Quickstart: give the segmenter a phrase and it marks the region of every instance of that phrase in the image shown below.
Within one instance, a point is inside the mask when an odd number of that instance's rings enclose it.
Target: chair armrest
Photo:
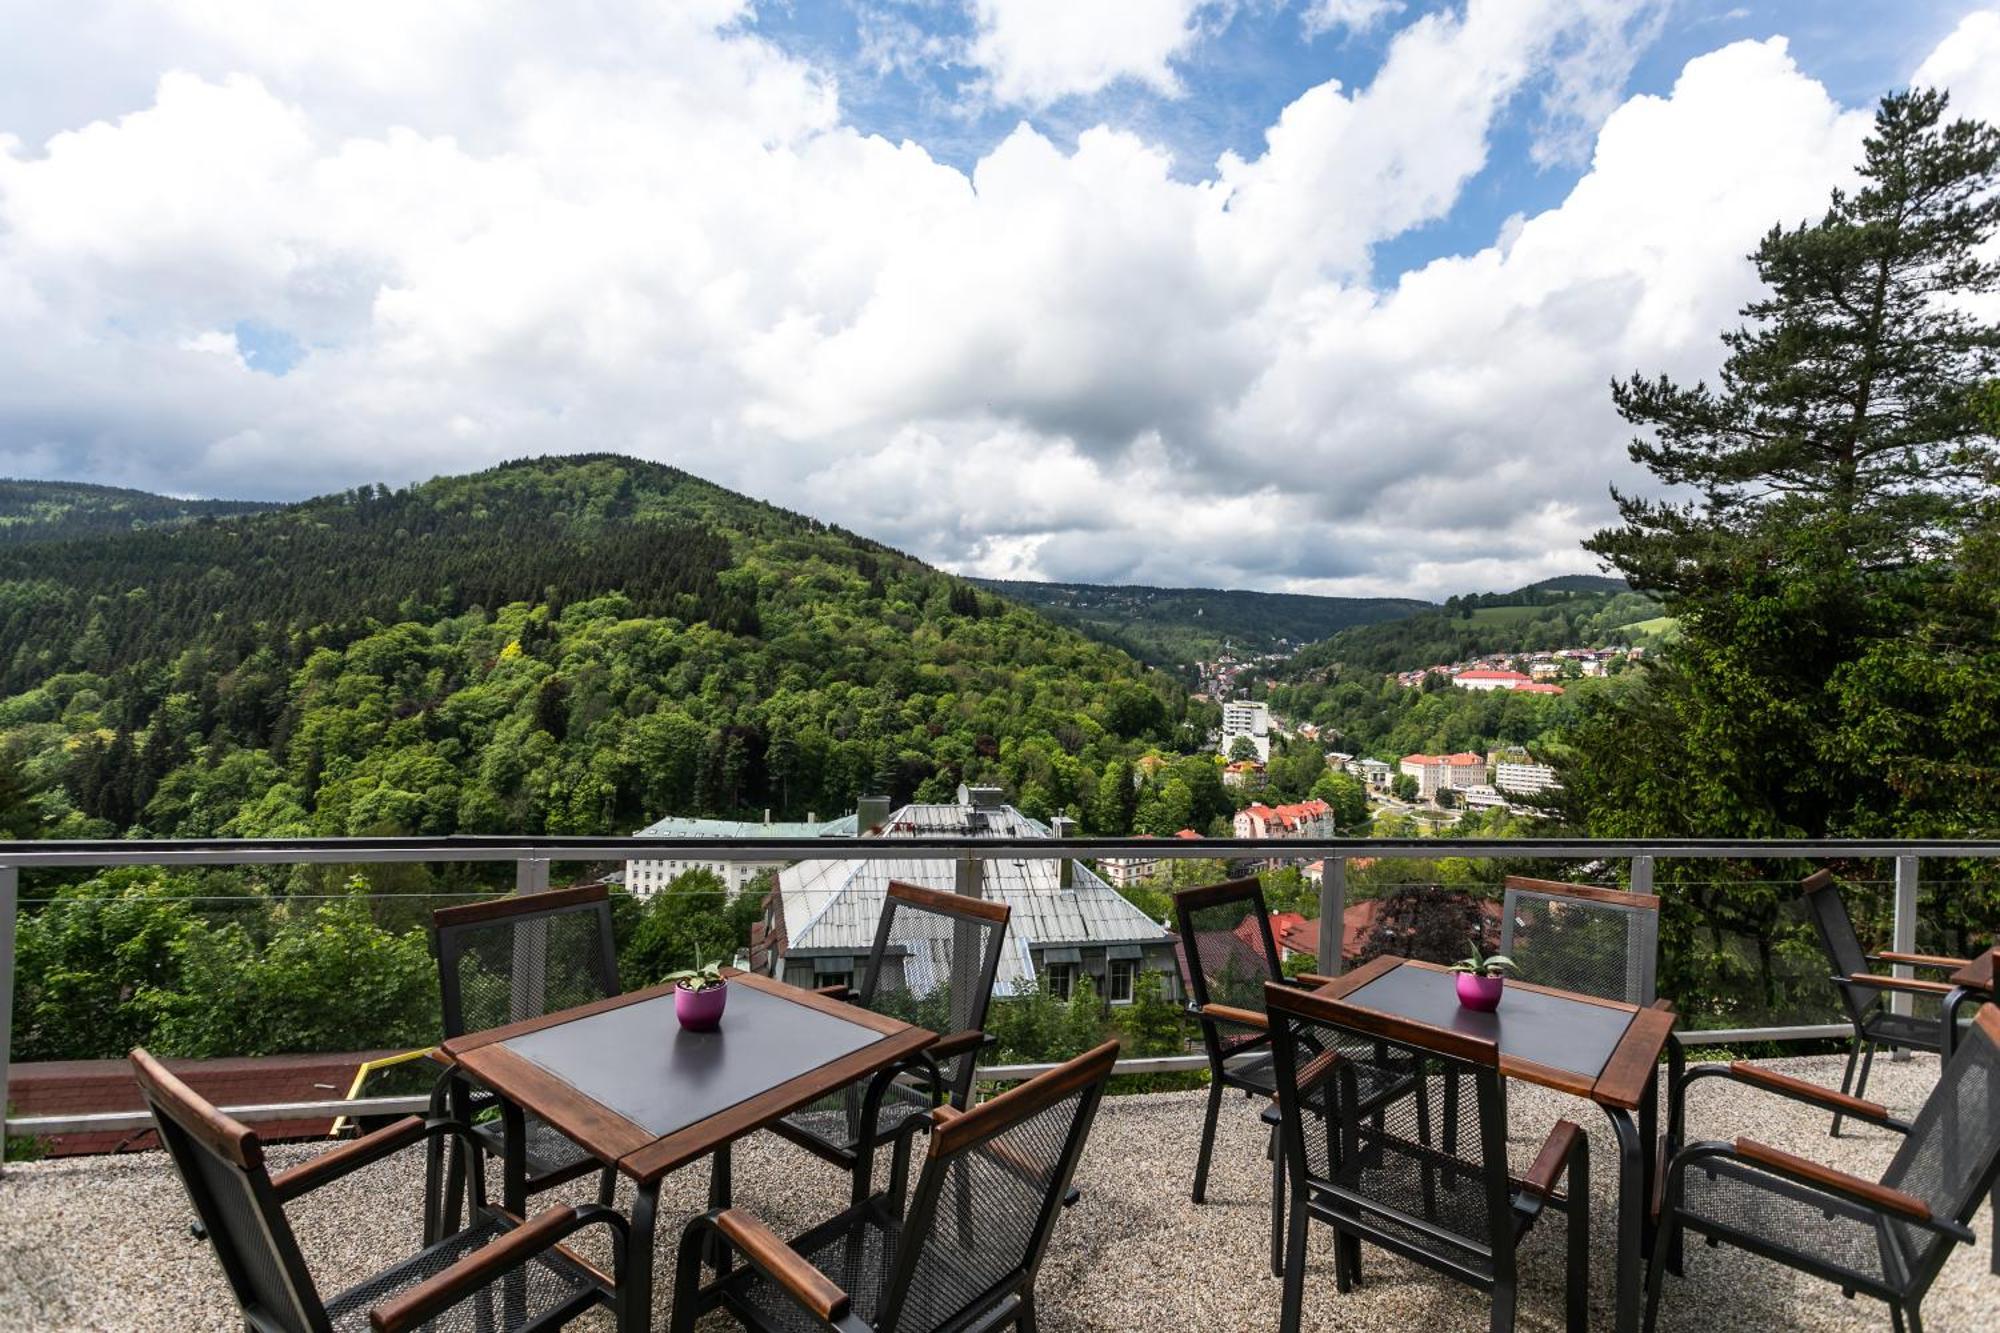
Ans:
[[[935,1060],[948,1059],[970,1050],[976,1050],[986,1043],[987,1039],[984,1033],[977,1029],[968,1029],[942,1037],[924,1050]]]
[[[1305,989],[1315,989],[1331,982],[1335,978],[1309,973],[1300,973],[1285,979],[1288,984]]]
[[[1298,1070],[1297,1087],[1302,1092],[1310,1090],[1331,1075],[1342,1058],[1338,1050],[1327,1050],[1314,1057]]]
[[[1868,957],[1873,961],[1951,971],[1955,971],[1969,965],[1970,960],[1932,955],[1884,951]]]
[[[1263,1031],[1268,1031],[1267,1019],[1264,1014],[1227,1005],[1211,1003],[1200,1007],[1197,1011],[1201,1017],[1230,1023]]]
[[[1842,978],[1846,983],[1879,989],[1891,990],[1917,994],[1948,995],[1953,988],[1946,983],[1866,973],[1861,973]]]
[[[814,989],[813,993],[844,1001],[851,999],[849,987],[845,984],[838,983]]]
[[[363,1137],[350,1141],[273,1176],[270,1181],[279,1201],[285,1203],[425,1139],[432,1131],[421,1117],[409,1116]]]
[[[1520,1180],[1521,1187],[1544,1201],[1555,1198],[1555,1182],[1571,1164],[1573,1158],[1581,1151],[1587,1151],[1587,1141],[1580,1127],[1569,1119],[1558,1121],[1549,1133],[1526,1174]],[[1572,1180],[1572,1195],[1575,1190]]]
[[[624,1217],[610,1209],[595,1205],[578,1206],[558,1205],[542,1212],[421,1283],[402,1292],[369,1311],[370,1322],[376,1333],[402,1333],[417,1328],[506,1272],[525,1264],[583,1226],[602,1222],[620,1233],[613,1245],[623,1247]]]
[[[1885,1106],[1742,1061],[1733,1061],[1727,1067],[1727,1076],[1733,1080],[1751,1085],[1792,1099],[1817,1105],[1840,1113],[1906,1130],[1907,1126],[1895,1120]]]
[[[823,1322],[832,1323],[844,1317],[850,1305],[849,1296],[827,1276],[812,1265],[751,1212],[730,1207],[709,1215],[716,1230],[751,1264],[784,1289],[799,1305]]]
[[[1770,1172],[1861,1203],[1878,1211],[1890,1212],[1916,1222],[1931,1222],[1931,1210],[1924,1201],[1902,1191],[1852,1175],[1748,1138],[1739,1137],[1734,1141],[1733,1152],[1736,1157]]]

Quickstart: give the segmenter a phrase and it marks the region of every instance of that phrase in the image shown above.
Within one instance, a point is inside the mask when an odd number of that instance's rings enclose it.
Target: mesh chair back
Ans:
[[[1178,892],[1174,899],[1183,960],[1191,996],[1197,1005],[1221,1004],[1256,1012],[1264,1011],[1264,983],[1283,976],[1261,884],[1254,877]]]
[[[1363,1010],[1309,991],[1274,984],[1267,993],[1284,1149],[1296,1199],[1317,1201],[1339,1215],[1342,1229],[1422,1263],[1484,1280],[1511,1278],[1514,1271],[1514,1229],[1506,1144],[1506,1112],[1496,1044]],[[1406,1062],[1414,1077],[1410,1095],[1371,1105],[1356,1080],[1385,1061]],[[1457,1078],[1473,1095],[1446,1096],[1446,1085]]]
[[[1008,904],[891,881],[859,993],[860,1002],[870,1010],[922,1026],[942,1036],[984,1029],[1010,910]],[[955,1105],[963,1106],[969,1093],[978,1054],[975,1048],[941,1061],[939,1071]]]
[[[217,1110],[142,1049],[134,1049],[129,1059],[162,1141],[175,1164],[241,1309],[252,1327],[294,1333],[330,1333],[330,1322],[264,1167],[261,1145],[252,1130]]]
[[[433,914],[445,1036],[451,1037],[540,1016],[619,994],[608,890],[601,884],[579,888],[522,895],[439,910]]]
[[[1831,871],[1821,870],[1808,877],[1801,885],[1805,907],[1813,922],[1836,978],[1869,972],[1868,960]],[[1852,1016],[1858,1021],[1879,1002],[1879,991],[1858,997],[1853,986],[1843,985],[1836,986]]]
[[[1511,876],[1505,880],[1500,952],[1515,961],[1522,981],[1647,1007],[1655,1000],[1660,901],[1655,895]]]
[[[1968,1223],[2000,1175],[2000,1009],[1985,1006],[1949,1063],[1884,1175],[1882,1183],[1915,1196],[1929,1205],[1932,1215]],[[1917,1282],[1926,1284],[1943,1262],[1949,1247],[1943,1235],[1901,1220],[1891,1214],[1887,1225],[1898,1234]]]
[[[1115,1040],[1053,1069],[933,1129],[923,1171],[913,1195],[877,1324],[884,1333],[928,1333],[1033,1281],[1119,1049]]]

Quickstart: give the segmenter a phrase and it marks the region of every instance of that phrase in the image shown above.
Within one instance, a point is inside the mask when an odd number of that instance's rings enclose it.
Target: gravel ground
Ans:
[[[1060,1223],[1038,1284],[1044,1329],[1270,1329],[1278,1321],[1279,1282],[1267,1273],[1268,1170],[1256,1108],[1240,1099],[1226,1103],[1207,1206],[1195,1207],[1186,1198],[1202,1115],[1199,1093],[1108,1099],[1099,1117],[1078,1176],[1085,1198]],[[27,1164],[0,1175],[0,1330],[241,1330],[208,1247],[188,1236],[189,1209],[169,1163],[159,1153]],[[1686,1280],[1669,1279],[1659,1327],[1674,1330],[1883,1330],[1889,1323],[1885,1309],[1736,1250],[1689,1246]],[[316,1279],[330,1292],[416,1248],[422,1153],[414,1151],[368,1169],[296,1203],[290,1212]],[[1334,1290],[1328,1232],[1313,1228],[1304,1327],[1353,1333],[1484,1329],[1487,1306],[1478,1294],[1376,1250],[1365,1253],[1366,1282],[1345,1298]],[[1894,1151],[1894,1135],[1853,1124],[1841,1141],[1828,1138],[1826,1119],[1786,1102],[1710,1082],[1690,1113],[1696,1138],[1747,1135],[1874,1178]],[[768,1136],[757,1136],[737,1152],[736,1197],[785,1234],[826,1216],[845,1198],[845,1177]],[[1515,1151],[1527,1158],[1556,1118],[1568,1115],[1590,1133],[1593,1162],[1593,1328],[1609,1328],[1611,1303],[1612,1141],[1602,1114],[1587,1104],[1519,1085],[1510,1090]],[[1991,1213],[1974,1218],[1981,1245],[1957,1250],[1925,1304],[1926,1327],[1938,1333],[1992,1330],[2000,1283],[1986,1268]],[[1520,1328],[1562,1329],[1563,1218],[1551,1215],[1524,1243]],[[678,1217],[702,1208],[706,1173],[695,1167],[669,1183],[661,1216],[659,1327],[664,1327]],[[1936,1079],[1935,1060],[1921,1056],[1904,1065],[1878,1061],[1870,1094],[1909,1116]],[[1774,1061],[1780,1070],[1837,1085],[1838,1060]],[[308,1145],[272,1149],[278,1166],[313,1155]],[[581,1202],[592,1190],[585,1181],[568,1190]]]

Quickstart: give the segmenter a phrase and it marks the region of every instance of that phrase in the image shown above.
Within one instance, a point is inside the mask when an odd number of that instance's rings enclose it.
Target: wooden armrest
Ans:
[[[850,1302],[847,1294],[777,1235],[755,1214],[731,1207],[714,1216],[715,1226],[746,1259],[785,1289],[799,1304],[823,1322],[832,1323],[846,1316]]]
[[[847,999],[849,992],[849,988],[846,984],[836,983],[827,986],[816,988],[813,993],[838,999]]]
[[[985,1034],[977,1029],[967,1029],[941,1038],[924,1050],[935,1059],[946,1059],[981,1046],[985,1040]]]
[[[1583,1137],[1582,1129],[1569,1119],[1558,1120],[1545,1140],[1531,1166],[1520,1182],[1523,1189],[1545,1200],[1554,1197],[1556,1180],[1562,1173]]]
[[[1734,1153],[1741,1159],[1774,1172],[1865,1203],[1880,1210],[1899,1214],[1921,1222],[1928,1222],[1931,1216],[1930,1209],[1924,1201],[1906,1193],[1812,1161],[1756,1141],[1740,1137],[1734,1141]]]
[[[1225,1021],[1263,1031],[1268,1029],[1267,1019],[1265,1014],[1227,1005],[1211,1003],[1200,1007],[1199,1012],[1203,1017]]]
[[[287,1202],[424,1139],[428,1132],[423,1118],[410,1116],[360,1138],[342,1144],[271,1177],[271,1184],[280,1202]]]
[[[1335,978],[1309,973],[1294,974],[1289,980],[1293,984],[1301,987],[1315,989],[1330,983]]]
[[[932,1108],[930,1115],[934,1127],[946,1125],[962,1116],[965,1113],[949,1103]]]
[[[482,1287],[551,1246],[576,1227],[580,1219],[576,1209],[567,1204],[549,1208],[469,1254],[441,1272],[395,1296],[370,1311],[370,1322],[377,1333],[404,1333],[423,1324]]]
[[[1830,1109],[1867,1118],[1886,1120],[1890,1116],[1885,1106],[1742,1061],[1733,1061],[1728,1065],[1731,1078],[1798,1099],[1815,1103]]]
[[[1331,1074],[1341,1059],[1340,1053],[1336,1050],[1329,1050],[1321,1053],[1298,1070],[1297,1085],[1301,1092],[1311,1089]]]
[[[1849,983],[1878,989],[1893,990],[1916,994],[1947,995],[1954,988],[1946,983],[1865,973],[1848,976],[1844,980]]]
[[[1874,961],[1953,971],[1969,965],[1970,960],[1933,955],[1884,951],[1870,956]]]

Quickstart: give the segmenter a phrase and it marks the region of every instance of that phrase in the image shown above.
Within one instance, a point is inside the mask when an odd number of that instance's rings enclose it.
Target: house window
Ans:
[[[1059,1000],[1068,1001],[1071,995],[1074,982],[1076,965],[1068,963],[1050,963],[1044,967],[1044,977],[1049,993]]]
[[[1133,960],[1111,960],[1108,967],[1107,991],[1109,1003],[1116,1005],[1133,1003],[1138,964]]]

